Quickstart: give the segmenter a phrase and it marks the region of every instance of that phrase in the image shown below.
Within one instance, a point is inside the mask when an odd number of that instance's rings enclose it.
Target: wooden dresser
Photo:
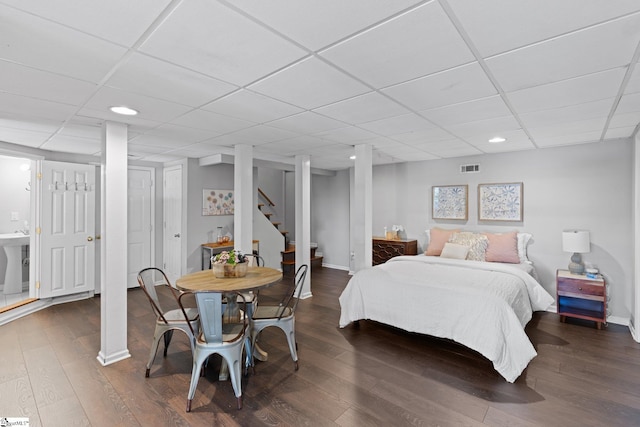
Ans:
[[[376,265],[384,263],[392,257],[403,255],[417,255],[417,240],[391,240],[375,237],[372,240],[372,264]]]

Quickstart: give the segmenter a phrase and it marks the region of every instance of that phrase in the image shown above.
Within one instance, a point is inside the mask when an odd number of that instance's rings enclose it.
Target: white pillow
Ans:
[[[448,258],[465,260],[469,251],[469,247],[464,245],[453,243],[447,242],[444,246],[440,256],[442,258]]]
[[[517,233],[517,245],[518,255],[521,263],[525,263],[530,262],[528,258],[527,247],[533,234],[527,233]]]

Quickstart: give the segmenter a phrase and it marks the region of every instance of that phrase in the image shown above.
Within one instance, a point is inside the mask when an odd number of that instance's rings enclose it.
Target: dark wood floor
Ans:
[[[640,425],[640,344],[634,342],[627,328],[612,324],[600,331],[588,323],[560,323],[557,314],[537,313],[526,329],[539,354],[514,384],[507,383],[481,355],[449,341],[408,333],[373,322],[360,322],[360,327],[338,328],[339,310],[338,298],[349,277],[345,272],[323,268],[313,271],[313,297],[300,302],[296,316],[300,369],[295,373],[283,333],[278,330],[265,331],[261,342],[270,359],[256,364],[256,373],[243,380],[244,408],[237,411],[230,382],[218,382],[215,362],[199,382],[191,413],[184,412],[191,370],[191,356],[186,338],[177,332],[165,359],[160,350],[149,379],[143,376],[154,324],[150,309],[140,289],[128,291],[129,349],[133,357],[103,368],[96,359],[100,344],[100,298],[55,306],[0,327],[0,417],[29,417],[32,426],[307,426],[383,426],[418,425],[459,426],[635,426]],[[268,298],[278,287],[261,292],[261,298]]]

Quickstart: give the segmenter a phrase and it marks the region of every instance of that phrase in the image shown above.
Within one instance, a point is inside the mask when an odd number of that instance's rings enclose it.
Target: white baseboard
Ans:
[[[341,266],[332,264],[324,263],[323,262],[322,267],[323,267],[335,269],[346,271],[349,271],[349,267]]]

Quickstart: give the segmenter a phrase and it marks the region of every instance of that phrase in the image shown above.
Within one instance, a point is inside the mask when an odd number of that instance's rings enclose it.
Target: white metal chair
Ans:
[[[259,304],[250,318],[251,329],[251,347],[254,348],[257,338],[261,331],[268,327],[274,326],[279,328],[285,333],[296,372],[298,368],[297,343],[295,337],[295,312],[300,296],[308,268],[307,264],[303,264],[297,269],[296,273],[279,305],[278,306]]]
[[[153,267],[143,269],[139,272],[137,278],[139,285],[149,300],[153,311],[156,316],[156,322],[153,341],[151,345],[149,358],[146,368],[145,376],[149,377],[151,367],[156,355],[160,340],[164,337],[164,357],[166,357],[169,345],[171,341],[174,330],[179,330],[183,332],[188,336],[192,352],[193,353],[195,342],[195,334],[199,329],[199,320],[197,308],[185,308],[179,301],[180,292],[173,287],[165,274],[161,269]],[[177,308],[169,310],[163,310],[159,300],[155,287],[160,285],[167,286],[175,300]]]
[[[186,411],[190,413],[193,400],[203,365],[211,355],[218,354],[226,361],[234,393],[237,399],[237,408],[242,409],[242,398],[241,383],[242,377],[243,343],[248,354],[250,342],[245,334],[248,327],[248,318],[241,309],[237,314],[230,313],[230,304],[222,305],[222,296],[219,292],[203,291],[193,292],[195,296],[201,323],[201,331],[196,338],[191,379],[188,395]],[[244,309],[246,305],[244,299],[240,293],[235,293]]]

